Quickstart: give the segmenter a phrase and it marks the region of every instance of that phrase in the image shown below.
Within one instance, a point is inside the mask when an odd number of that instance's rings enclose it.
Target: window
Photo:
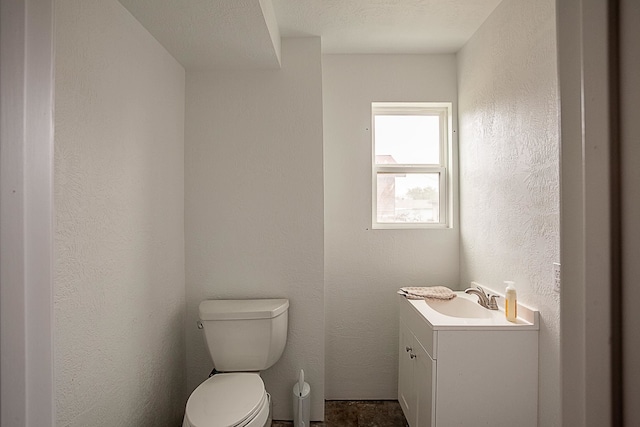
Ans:
[[[373,202],[372,207],[372,228],[425,228],[446,227],[450,226],[450,178],[451,138],[450,134],[451,110],[451,103],[372,103],[373,148],[372,169]]]

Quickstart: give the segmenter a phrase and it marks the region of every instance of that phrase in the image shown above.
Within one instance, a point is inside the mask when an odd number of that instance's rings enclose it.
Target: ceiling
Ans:
[[[188,70],[224,68],[276,68],[280,66],[280,37],[322,37],[322,53],[404,54],[453,53],[460,49],[502,0],[119,0],[146,29]]]

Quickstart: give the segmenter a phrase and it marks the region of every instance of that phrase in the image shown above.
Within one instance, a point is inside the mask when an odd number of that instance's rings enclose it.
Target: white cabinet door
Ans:
[[[416,427],[435,427],[435,416],[434,397],[436,373],[436,361],[432,360],[428,353],[418,343],[416,347],[414,363],[414,382],[416,393]]]
[[[410,356],[413,354],[414,340],[413,335],[404,323],[400,322],[399,357],[398,388],[398,400],[402,408],[408,422],[411,427],[417,427],[416,422],[416,393],[414,385],[414,359]]]

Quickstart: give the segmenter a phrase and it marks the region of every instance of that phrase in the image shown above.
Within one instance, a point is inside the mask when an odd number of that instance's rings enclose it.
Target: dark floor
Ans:
[[[382,401],[325,401],[325,422],[312,422],[310,425],[320,427],[409,427],[398,402],[389,400]],[[293,426],[293,422],[289,421],[273,421],[272,427],[289,427]]]

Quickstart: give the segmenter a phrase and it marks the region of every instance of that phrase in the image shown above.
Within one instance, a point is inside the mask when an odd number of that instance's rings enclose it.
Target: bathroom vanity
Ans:
[[[537,427],[538,377],[538,348],[539,312],[518,306],[520,316],[515,323],[506,321],[503,310],[489,310],[477,305],[477,297],[456,291],[457,297],[450,301],[422,300],[409,300],[399,295],[400,319],[398,399],[410,427],[490,426],[495,427]]]

